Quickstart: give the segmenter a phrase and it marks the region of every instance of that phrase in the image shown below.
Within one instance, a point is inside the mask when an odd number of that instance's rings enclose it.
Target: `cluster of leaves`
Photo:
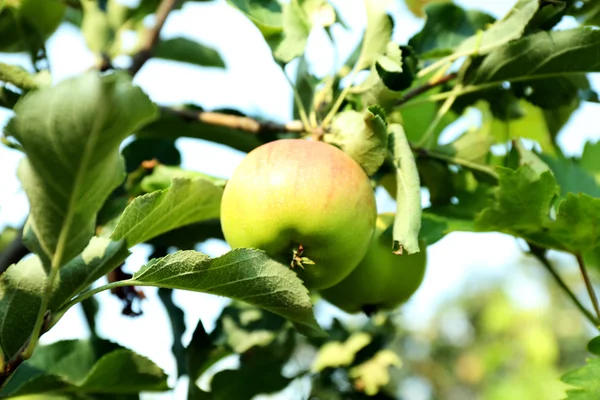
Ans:
[[[281,68],[297,61],[294,114],[303,123],[300,130],[253,120],[252,129],[226,121],[250,121],[235,110],[213,110],[213,118],[202,118],[204,111],[194,104],[172,110],[155,104],[130,80],[149,56],[221,69],[225,66],[215,50],[185,38],[161,39],[144,22],[146,15],[163,12],[168,1],[144,0],[134,9],[115,1],[45,1],[47,19],[30,19],[27,8],[40,4],[33,0],[0,3],[0,51],[28,51],[38,70],[46,39],[63,19],[80,28],[88,45],[97,57],[97,69],[51,86],[46,69],[34,72],[0,63],[0,106],[14,110],[4,142],[25,152],[17,172],[30,204],[30,214],[23,230],[23,243],[33,254],[8,267],[0,277],[0,376],[4,382],[21,366],[1,395],[37,393],[45,387],[54,387],[56,393],[115,394],[166,389],[165,376],[148,360],[101,340],[62,343],[34,350],[40,335],[54,325],[69,308],[102,290],[133,286],[159,286],[163,294],[174,288],[226,296],[262,308],[249,323],[237,307],[210,335],[199,325],[187,350],[180,342],[173,351],[188,355],[187,365],[180,361],[179,372],[195,380],[215,361],[234,352],[241,355],[242,368],[214,376],[212,390],[224,398],[244,398],[233,382],[255,382],[269,375],[264,392],[280,390],[293,379],[279,373],[299,338],[287,328],[276,334],[267,329],[241,345],[235,339],[246,335],[247,324],[287,324],[283,317],[324,351],[338,354],[338,359],[316,357],[319,379],[313,380],[313,390],[323,396],[341,379],[347,381],[348,396],[379,393],[388,367],[400,363],[385,347],[386,335],[354,336],[339,326],[327,340],[317,338],[324,333],[314,319],[310,295],[294,273],[259,250],[238,249],[215,259],[192,249],[207,238],[222,238],[218,210],[225,181],[179,167],[181,157],[174,144],[179,136],[205,139],[247,152],[265,142],[284,137],[310,135],[339,147],[362,165],[375,186],[383,186],[397,201],[397,217],[392,234],[397,252],[425,251],[418,243],[432,244],[454,231],[501,232],[525,239],[532,247],[570,252],[591,265],[599,264],[600,143],[588,143],[580,158],[565,157],[556,139],[581,102],[599,102],[585,74],[600,71],[600,31],[590,26],[598,23],[599,8],[591,2],[520,0],[502,20],[478,11],[467,11],[450,2],[434,2],[423,9],[426,25],[404,45],[392,41],[393,20],[380,0],[364,0],[367,24],[361,43],[334,75],[315,77],[303,53],[312,30],[324,28],[333,42],[332,26],[346,27],[334,7],[325,0],[263,1],[259,2],[227,1],[257,26]],[[162,252],[130,278],[87,291],[98,279],[118,267],[128,257],[130,247],[146,242]],[[482,115],[482,122],[448,143],[441,144],[443,130],[474,109]],[[574,15],[586,26],[565,30],[552,30],[564,15]],[[129,74],[115,69],[111,61],[120,56],[133,56]],[[73,355],[73,365],[56,364],[51,358],[59,352]],[[131,49],[123,46],[122,35],[133,31],[138,41]],[[421,209],[421,189],[428,190],[431,205]],[[190,384],[190,399],[210,396]],[[128,373],[114,376],[116,364],[128,367]],[[119,153],[121,142],[134,133],[134,140]],[[140,385],[124,390],[124,379],[133,379]],[[0,250],[15,231],[3,232]],[[113,382],[99,388],[98,378]],[[591,374],[594,362],[579,374]],[[172,247],[178,251],[167,255],[164,249]],[[594,390],[585,381],[583,391]],[[347,368],[341,378],[338,367]]]

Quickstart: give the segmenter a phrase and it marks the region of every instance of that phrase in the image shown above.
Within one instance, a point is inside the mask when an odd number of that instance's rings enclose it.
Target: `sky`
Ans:
[[[248,114],[286,123],[292,116],[292,95],[284,75],[272,60],[270,51],[256,28],[241,14],[221,0],[204,3],[186,3],[182,10],[171,14],[163,30],[163,38],[185,36],[218,49],[227,65],[227,70],[202,68],[156,60],[150,60],[134,79],[153,100],[162,105],[190,102],[206,108],[231,107]],[[523,255],[517,241],[505,235],[492,233],[461,233],[451,234],[428,248],[427,272],[421,288],[398,312],[415,329],[426,324],[440,305],[476,284],[481,289],[497,278],[512,274],[513,278],[507,290],[523,307],[535,307],[547,301],[541,280],[546,279],[545,270],[527,267],[536,263]],[[167,316],[153,288],[144,288],[147,300],[142,303],[144,315],[137,318],[121,317],[121,303],[107,292],[97,295],[101,306],[97,321],[99,334],[152,359],[171,376],[176,369],[170,349],[172,339]],[[321,76],[333,71],[358,42],[366,23],[361,0],[338,0],[333,2],[351,27],[350,31],[334,30],[338,47],[337,58],[323,31],[314,32],[309,39],[307,54],[314,73]],[[64,23],[50,39],[47,46],[54,82],[76,75],[93,65],[94,60],[78,30]],[[176,144],[182,154],[184,167],[228,179],[245,155],[230,148],[196,139],[181,138]],[[21,226],[28,212],[27,199],[15,175],[20,153],[2,146],[0,152],[0,229],[6,226]],[[188,342],[199,318],[209,331],[227,300],[207,294],[175,291],[175,301],[185,312],[187,329],[183,342]],[[595,116],[600,110],[598,104],[585,104],[574,116],[558,139],[568,155],[580,154],[586,141],[600,138]],[[42,337],[41,343],[50,343],[58,340],[87,337],[88,333],[79,307],[73,307],[53,329]],[[401,1],[389,1],[389,9],[396,19],[393,39],[403,45],[425,22],[412,16]],[[507,0],[484,1],[464,0],[455,2],[467,8],[478,8],[501,18],[515,2]],[[350,317],[329,304],[320,301],[315,308],[319,322],[327,325],[333,316],[359,321],[366,317]],[[143,265],[151,250],[148,245],[138,245],[126,264],[126,270],[133,272]],[[197,249],[215,257],[230,250],[223,241],[209,240]],[[476,115],[444,132],[443,140],[447,141],[478,120]],[[383,190],[377,196],[379,212],[395,211],[394,202]],[[18,64],[30,69],[27,58],[22,55],[0,54],[0,61]],[[568,256],[554,252],[551,257],[567,269],[574,268],[573,260]],[[0,128],[6,124],[12,112],[0,108]],[[185,381],[177,385],[175,399],[183,398]],[[570,28],[575,22],[567,17],[559,28]],[[593,87],[600,89],[600,77],[592,76]],[[460,320],[449,324],[460,335]],[[172,395],[147,395],[148,399],[168,398]],[[295,66],[293,62],[286,70],[292,78]],[[236,365],[233,357],[220,367]],[[127,4],[135,4],[136,0],[120,0]]]

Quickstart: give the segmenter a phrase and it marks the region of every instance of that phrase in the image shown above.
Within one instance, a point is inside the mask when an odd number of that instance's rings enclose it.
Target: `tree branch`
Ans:
[[[396,102],[395,106],[400,106],[408,102],[412,99],[436,87],[444,84],[458,77],[456,73],[450,73],[452,74],[445,75],[436,80],[429,82],[422,86],[417,87],[405,93],[400,100]]]
[[[294,133],[301,133],[305,131],[301,121],[292,121],[285,124],[281,124],[269,121],[261,121],[251,118],[221,113],[196,110],[182,109],[178,109],[167,107],[161,107],[161,111],[165,113],[171,113],[189,121],[195,121],[207,124],[226,127],[243,131],[254,134],[267,133],[287,132]]]
[[[530,249],[530,253],[545,267],[555,280],[556,282],[569,297],[582,314],[596,327],[600,326],[600,320],[593,315],[590,311],[588,311],[562,279],[545,255],[547,249],[537,246],[532,243],[528,242],[528,245]]]
[[[597,297],[586,269],[584,260],[581,254],[575,254],[576,258],[584,281],[591,301],[597,317],[600,321],[600,309]],[[600,322],[595,325],[600,327]]]
[[[152,56],[155,48],[159,41],[160,33],[169,14],[176,6],[179,0],[162,0],[156,12],[156,20],[155,24],[147,33],[144,43],[138,53],[134,55],[132,66],[128,69],[131,76],[135,75]]]

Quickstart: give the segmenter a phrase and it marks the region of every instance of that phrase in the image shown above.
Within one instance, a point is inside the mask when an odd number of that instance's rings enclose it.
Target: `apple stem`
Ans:
[[[293,249],[293,256],[290,265],[291,268],[299,267],[303,269],[304,269],[304,264],[313,265],[315,264],[310,258],[303,256],[305,250],[302,244],[299,244],[298,247]]]

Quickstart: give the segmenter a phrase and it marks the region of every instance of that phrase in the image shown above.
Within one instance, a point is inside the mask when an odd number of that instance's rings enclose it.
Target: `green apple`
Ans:
[[[368,314],[380,310],[388,310],[393,309],[410,298],[416,291],[422,283],[426,268],[427,258],[425,245],[421,244],[421,251],[413,254],[394,255],[392,251],[392,235],[383,235],[386,229],[392,225],[394,220],[394,214],[386,213],[378,216],[375,233],[368,251],[365,257],[349,276],[336,285],[320,292],[323,298],[348,313],[357,313],[362,311]]]
[[[338,148],[326,143],[301,139],[282,139],[265,144],[251,151],[242,161],[225,187],[221,207],[221,220],[223,232],[226,240],[232,248],[254,248],[264,250],[269,256],[292,267],[308,288],[313,289],[325,288],[334,285],[348,275],[358,264],[366,253],[374,231],[377,214],[374,192],[366,174],[359,164]]]
[[[29,51],[29,46],[41,45],[58,27],[61,23],[66,10],[66,6],[64,2],[60,0],[6,0],[6,6],[0,9],[0,52],[14,52]]]

